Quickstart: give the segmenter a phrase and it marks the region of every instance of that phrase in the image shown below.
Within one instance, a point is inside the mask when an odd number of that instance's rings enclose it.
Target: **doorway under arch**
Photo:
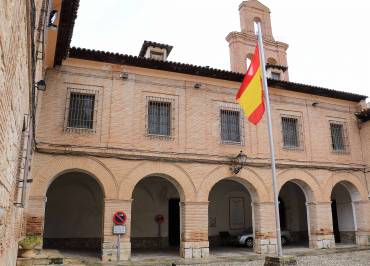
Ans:
[[[336,243],[356,243],[356,223],[355,219],[353,202],[356,197],[356,192],[354,188],[351,184],[344,182],[340,182],[333,187],[331,195],[331,199],[332,217],[334,237]]]
[[[137,254],[148,253],[155,251],[161,250],[161,252],[166,251],[166,253],[178,254],[180,243],[180,194],[175,185],[164,177],[156,176],[150,176],[144,178],[137,183],[134,189],[132,197],[131,222],[131,244],[133,255]]]
[[[279,206],[280,222],[282,243],[283,247],[291,245],[309,247],[309,239],[308,224],[306,203],[307,201],[304,191],[301,186],[294,182],[288,180],[281,188],[279,194]]]
[[[45,210],[45,219],[43,241],[43,247],[47,248],[65,250],[86,250],[100,253],[103,234],[103,222],[104,194],[100,185],[95,178],[86,173],[78,172],[69,172],[61,175],[54,180],[49,187],[46,194],[47,199]]]

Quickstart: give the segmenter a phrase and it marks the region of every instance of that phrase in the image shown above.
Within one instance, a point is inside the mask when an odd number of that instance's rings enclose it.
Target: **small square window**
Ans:
[[[341,123],[331,122],[330,125],[331,140],[332,146],[332,150],[335,152],[343,153],[347,152],[348,148],[347,147],[348,145],[346,135],[346,131],[344,126],[345,125]]]
[[[280,80],[281,74],[278,72],[271,72],[271,78],[276,80]]]
[[[223,143],[242,143],[241,132],[240,115],[240,111],[222,109],[221,111],[220,109],[221,131],[221,139]]]
[[[163,52],[159,52],[151,50],[150,53],[150,57],[151,59],[162,60],[162,61],[164,60],[164,56]]]
[[[148,134],[150,135],[171,136],[171,102],[152,101],[148,101]]]

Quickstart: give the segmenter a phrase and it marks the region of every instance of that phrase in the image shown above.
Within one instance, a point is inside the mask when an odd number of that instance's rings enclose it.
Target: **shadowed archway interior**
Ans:
[[[334,186],[331,195],[331,201],[333,228],[334,237],[336,243],[355,243],[355,224],[351,193],[347,188],[349,185],[346,186],[346,183],[342,182],[344,183],[339,183]]]
[[[132,197],[133,198],[132,207],[131,234],[131,245],[134,252],[139,252],[155,250],[167,250],[176,251],[180,243],[180,195],[175,185],[165,178],[157,176],[149,176],[144,178],[136,184]]]
[[[46,194],[47,198],[45,213],[44,244],[44,248],[76,250],[87,250],[100,251],[102,239],[104,195],[102,189],[95,179],[86,173],[76,172],[72,172],[61,175],[52,182]]]
[[[280,221],[280,225],[282,232],[282,242],[287,245],[288,244],[301,245],[308,246],[308,225],[307,218],[306,197],[304,192],[301,187],[294,182],[289,181],[283,185],[279,193],[279,205]]]
[[[253,234],[252,207],[252,198],[249,192],[244,185],[236,181],[228,179],[220,181],[214,185],[209,194],[209,227],[208,225],[209,242],[210,248],[233,246],[239,246],[240,243],[237,242],[237,236],[243,233]]]

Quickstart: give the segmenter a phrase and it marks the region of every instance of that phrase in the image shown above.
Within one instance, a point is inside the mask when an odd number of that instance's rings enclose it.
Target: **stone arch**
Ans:
[[[297,169],[287,169],[278,174],[277,187],[277,191],[280,191],[284,184],[290,181],[298,185],[303,192],[305,196],[307,202],[311,202],[320,201],[322,196],[320,185],[316,179],[312,174],[305,170]]]
[[[331,194],[333,189],[336,184],[340,183],[345,186],[349,193],[353,201],[359,201],[368,199],[368,195],[367,191],[366,186],[360,179],[360,178],[353,174],[349,172],[333,172],[331,176],[327,179],[324,185],[323,196],[326,202],[331,200]]]
[[[123,178],[119,186],[119,199],[131,199],[134,189],[137,183],[141,180],[146,177],[153,176],[158,176],[164,178],[172,183],[176,188],[180,195],[181,201],[192,201],[195,197],[196,189],[191,179],[191,178],[185,170],[179,166],[173,163],[159,162],[160,161],[155,162],[149,161],[151,162],[143,162],[136,165],[132,171],[128,174],[126,178]]]
[[[82,172],[88,174],[94,178],[101,187],[105,198],[108,199],[115,199],[118,195],[118,184],[114,176],[108,168],[100,161],[95,158],[87,157],[78,157],[56,156],[50,160],[34,174],[34,181],[31,187],[30,196],[38,196],[45,197],[47,191],[51,183],[58,177],[63,174],[70,172]]]
[[[232,175],[228,166],[219,166],[209,172],[202,182],[198,191],[197,197],[198,201],[208,201],[208,197],[211,190],[215,184],[224,179],[227,179],[235,181],[245,186],[251,195],[253,202],[264,202],[269,200],[268,193],[267,189],[262,179],[256,172],[251,169],[247,167],[242,169],[238,175],[234,176]]]

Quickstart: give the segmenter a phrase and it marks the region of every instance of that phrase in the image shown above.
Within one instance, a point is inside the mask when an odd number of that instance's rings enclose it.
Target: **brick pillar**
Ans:
[[[261,202],[259,203],[253,203],[253,213],[254,233],[255,237],[254,244],[254,252],[261,254],[272,254],[276,253],[277,244],[276,233],[275,215],[274,202]]]
[[[102,261],[116,261],[117,257],[117,248],[116,250],[117,242],[117,236],[113,234],[113,223],[112,219],[115,212],[121,210],[125,212],[127,216],[126,227],[126,234],[122,235],[120,241],[120,260],[128,260],[131,255],[130,230],[131,232],[131,208],[132,200],[120,200],[106,199],[104,209],[104,225],[103,232],[102,257]]]
[[[25,213],[26,225],[26,235],[43,236],[44,228],[45,207],[46,201],[46,197],[44,197],[30,196],[28,200]]]
[[[208,202],[181,202],[181,212],[181,236],[180,253],[181,257],[186,258],[204,258],[208,257],[209,253],[208,230]]]
[[[333,233],[332,216],[331,206],[331,202],[312,202],[307,204],[307,217],[309,221],[308,223],[309,237],[309,248],[316,248],[320,249],[325,248],[335,248],[335,242]]]
[[[353,202],[352,206],[354,210],[354,217],[356,236],[356,243],[357,245],[366,246],[370,245],[370,201],[368,200],[362,200],[364,201],[359,201]]]

